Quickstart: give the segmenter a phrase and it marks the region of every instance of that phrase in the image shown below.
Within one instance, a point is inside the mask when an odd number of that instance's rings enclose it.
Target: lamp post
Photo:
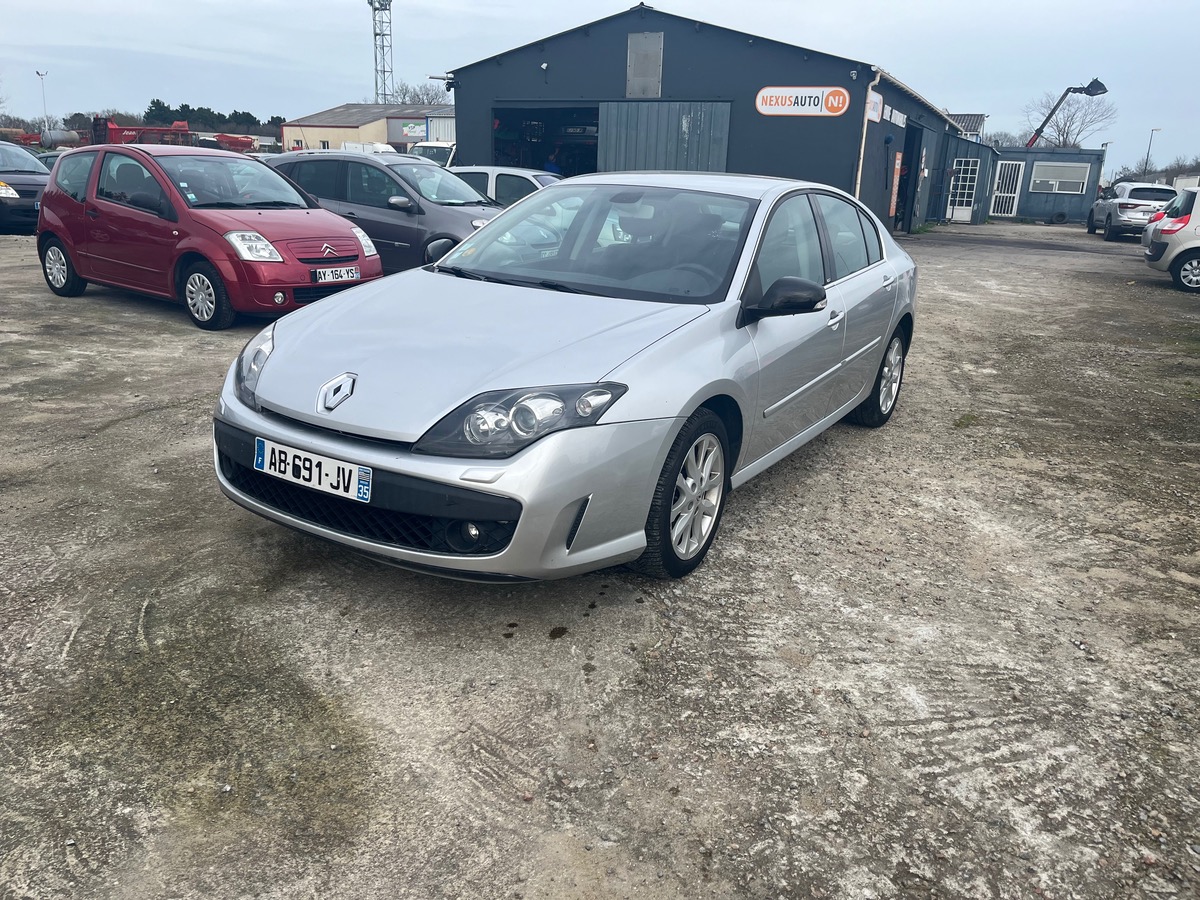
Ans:
[[[43,131],[49,131],[49,122],[46,101],[44,78],[48,74],[48,70],[44,72],[35,70],[35,73],[39,78],[41,82],[41,87],[43,99],[43,111],[44,115],[43,122]]]
[[[1163,130],[1160,128],[1151,128],[1146,155],[1144,161],[1142,177],[1144,181],[1148,176],[1148,169],[1150,162],[1150,156],[1154,133]]]
[[[1026,148],[1032,148],[1040,138],[1044,130],[1070,93],[1080,93],[1092,97],[1107,93],[1107,88],[1098,78],[1094,78],[1085,86],[1068,87],[1064,91],[1045,119],[1027,142]]]

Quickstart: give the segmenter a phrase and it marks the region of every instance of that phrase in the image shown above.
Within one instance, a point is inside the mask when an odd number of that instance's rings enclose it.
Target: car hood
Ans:
[[[592,383],[665,335],[706,313],[705,306],[624,300],[473,281],[417,269],[360,286],[277,321],[273,352],[259,379],[257,396],[263,408],[325,428],[389,440],[412,442],[459,405],[485,391],[552,385]],[[352,395],[331,412],[318,412],[318,397],[322,386],[346,372],[357,376]]]
[[[303,238],[323,238],[333,236],[350,236],[350,226],[345,220],[328,210],[318,209],[245,209],[241,210],[211,209],[191,210],[192,217],[222,235],[232,231],[244,230],[257,232],[271,242]]]
[[[43,189],[47,186],[50,176],[44,173],[17,172],[13,171],[9,172],[0,171],[0,180],[14,188],[20,187],[25,188],[39,188]]]

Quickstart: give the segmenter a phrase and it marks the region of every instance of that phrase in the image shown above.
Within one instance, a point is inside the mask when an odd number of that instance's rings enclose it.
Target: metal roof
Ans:
[[[407,119],[448,116],[454,116],[454,105],[405,105],[350,103],[285,122],[284,125],[319,126],[339,126],[360,127],[380,120],[392,118]]]
[[[947,115],[966,133],[979,134],[983,132],[985,121],[988,116],[985,114],[960,114],[948,113]]]

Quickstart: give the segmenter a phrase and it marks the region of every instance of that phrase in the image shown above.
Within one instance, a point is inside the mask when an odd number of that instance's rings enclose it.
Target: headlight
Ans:
[[[262,371],[274,347],[273,342],[274,322],[248,342],[237,359],[235,370],[235,388],[238,399],[247,406],[257,411],[259,407],[256,396],[257,384]]]
[[[18,199],[19,195],[17,191],[6,183],[0,181],[0,198],[9,199]]]
[[[511,456],[546,435],[559,431],[595,424],[606,410],[627,391],[627,386],[616,383],[538,387],[509,391],[491,392],[477,396],[442,419],[415,443],[412,451],[425,454],[472,458],[503,458]]]
[[[241,259],[249,261],[262,262],[283,262],[282,257],[273,245],[259,233],[251,231],[235,231],[224,235],[225,239],[231,244]]]
[[[359,242],[365,257],[368,257],[377,255],[377,250],[371,239],[363,230],[356,226],[352,226],[352,231]]]

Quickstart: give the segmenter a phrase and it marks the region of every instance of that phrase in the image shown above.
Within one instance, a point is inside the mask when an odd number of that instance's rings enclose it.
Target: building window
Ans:
[[[304,148],[303,141],[300,139],[293,139],[293,149],[299,150]]]
[[[1046,193],[1083,194],[1092,166],[1086,163],[1062,163],[1034,162],[1030,192]]]
[[[320,149],[325,150],[329,150],[329,141],[325,140],[320,140]]]

